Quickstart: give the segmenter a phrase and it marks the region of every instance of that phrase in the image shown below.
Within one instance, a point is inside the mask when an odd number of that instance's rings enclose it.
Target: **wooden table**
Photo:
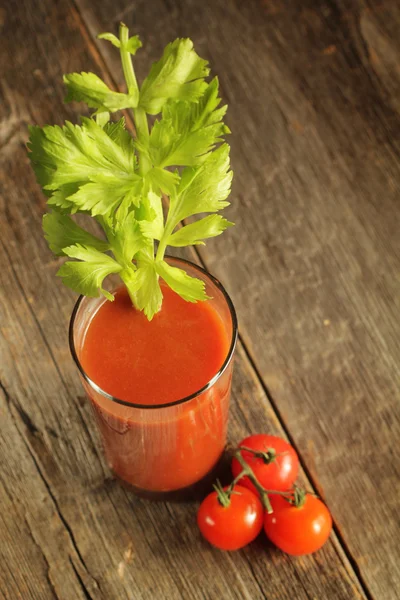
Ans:
[[[392,600],[400,598],[399,349],[400,4],[394,0],[246,0],[135,0],[9,0],[0,9],[1,296],[0,489],[0,595],[1,599],[124,600],[161,599]],[[272,548],[264,537],[237,553],[220,553],[201,540],[195,525],[197,503],[154,503],[136,498],[113,480],[103,460],[90,409],[83,396],[67,343],[67,327],[75,296],[54,277],[60,262],[52,257],[40,229],[45,202],[29,166],[25,147],[28,123],[61,123],[66,117],[75,122],[79,106],[63,106],[62,73],[93,69],[111,85],[123,86],[118,54],[111,46],[94,38],[100,31],[114,31],[122,19],[146,44],[136,60],[140,78],[168,41],[178,36],[189,36],[220,78],[223,98],[228,102],[235,181],[229,217],[238,225],[193,256],[224,282],[238,309],[241,336],[237,351],[229,435],[234,442],[249,432],[268,431],[287,437],[300,453],[304,482],[323,497],[334,515],[335,527],[330,542],[314,556],[293,559]]]

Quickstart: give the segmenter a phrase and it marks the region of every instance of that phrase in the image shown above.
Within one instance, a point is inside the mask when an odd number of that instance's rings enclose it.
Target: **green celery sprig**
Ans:
[[[131,59],[142,45],[137,35],[130,37],[126,25],[120,24],[119,38],[108,32],[98,37],[107,40],[119,49],[128,93],[115,92],[94,73],[74,73],[63,76],[67,91],[66,102],[82,101],[95,110],[91,118],[82,117],[80,126],[66,121],[63,126],[30,126],[29,155],[37,179],[48,199],[47,203],[51,210],[43,219],[44,232],[50,248],[57,255],[75,259],[66,261],[57,273],[68,287],[81,294],[96,298],[100,293],[110,300],[114,298],[103,286],[104,278],[117,272],[126,286],[134,306],[145,313],[149,320],[160,310],[162,302],[160,278],[187,301],[194,302],[207,299],[204,283],[164,260],[167,246],[179,247],[204,243],[205,239],[219,235],[232,224],[218,213],[227,206],[232,180],[229,158],[229,146],[222,140],[229,130],[223,122],[227,107],[220,107],[217,78],[206,81],[209,71],[206,61],[197,56],[190,39],[178,39],[167,45],[160,60],[153,64],[148,75],[139,88]],[[79,226],[71,216],[80,213],[92,216],[104,231],[105,239],[100,239]],[[132,110],[136,133],[134,137],[126,130],[124,117],[112,122],[109,115],[123,109]],[[180,222],[202,213],[211,213],[180,228]],[[162,196],[169,196],[168,212],[164,218]],[[157,115],[153,127],[149,129],[147,115]]]

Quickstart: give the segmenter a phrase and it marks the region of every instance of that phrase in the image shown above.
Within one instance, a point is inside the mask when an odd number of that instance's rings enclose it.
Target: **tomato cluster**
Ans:
[[[332,527],[332,518],[325,504],[313,494],[305,492],[295,484],[299,468],[299,459],[293,447],[280,437],[263,434],[249,436],[242,441],[234,455],[231,466],[234,479],[231,485],[223,488],[219,485],[214,486],[215,491],[208,495],[200,506],[197,518],[198,525],[203,536],[213,545],[223,550],[235,550],[245,546],[256,538],[263,528],[268,538],[279,548],[288,554],[297,555],[309,554],[318,550],[328,540]]]

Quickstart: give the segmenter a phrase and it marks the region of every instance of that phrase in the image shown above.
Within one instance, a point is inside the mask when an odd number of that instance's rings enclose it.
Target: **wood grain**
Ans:
[[[93,11],[89,0],[76,0],[92,35],[105,28],[115,29],[120,18],[142,35],[146,46],[136,62],[141,75],[142,64],[157,58],[168,40],[178,36],[191,36],[201,55],[207,57],[221,81],[224,98],[230,103],[229,123],[234,133],[230,141],[236,178],[230,216],[238,226],[200,252],[204,263],[226,283],[238,308],[242,337],[284,426],[299,449],[314,483],[328,500],[345,543],[371,593],[377,598],[396,598],[400,583],[398,542],[399,522],[400,462],[393,452],[400,434],[399,361],[399,209],[400,134],[399,93],[400,9],[398,3],[350,1],[286,3],[282,0],[238,2],[207,1],[201,2],[103,2],[99,10]],[[121,77],[112,48],[97,45],[120,85]]]
[[[74,117],[75,107],[62,107],[61,73],[76,70],[103,71],[103,62],[75,7],[67,2],[11,3],[1,12],[0,27],[14,34],[0,37],[1,74],[0,183],[1,370],[0,451],[2,488],[0,492],[1,579],[0,598],[114,599],[181,598],[293,599],[343,600],[366,597],[336,536],[317,556],[293,560],[272,549],[263,538],[242,552],[227,555],[212,549],[199,539],[194,524],[196,504],[149,503],[130,494],[110,478],[101,455],[89,408],[84,400],[66,343],[67,324],[74,298],[54,276],[59,261],[53,259],[43,240],[40,223],[45,204],[30,171],[24,146],[27,122],[51,123]],[[221,250],[218,265],[214,253],[203,256],[233,292],[241,313],[243,334],[263,376],[278,403],[280,415],[305,454],[308,472],[318,475],[334,508],[345,539],[354,534],[358,545],[363,528],[354,529],[350,509],[332,488],[334,474],[345,488],[346,497],[356,497],[364,477],[341,471],[343,449],[328,430],[337,431],[337,407],[321,419],[322,402],[331,382],[324,357],[317,381],[321,388],[321,405],[312,386],[305,392],[301,415],[280,360],[289,361],[303,387],[316,384],[312,376],[317,350],[301,365],[303,338],[315,342],[315,330],[306,328],[306,303],[317,294],[328,299],[328,292],[313,284],[313,273],[304,268],[294,279],[290,298],[283,299],[284,268],[273,254],[296,249],[273,237],[278,250],[261,251],[261,264],[253,255],[261,207],[275,217],[272,224],[264,214],[266,231],[275,232],[273,224],[286,224],[284,205],[274,203],[271,189],[266,200],[259,191],[266,186],[261,161],[275,162],[269,144],[252,148],[256,127],[270,123],[261,108],[261,97],[256,108],[264,120],[257,124],[255,114],[240,126],[254,128],[244,155],[234,143],[237,181],[246,173],[248,184],[235,192],[236,204],[231,211],[242,224],[240,230]],[[230,83],[221,59],[224,36],[216,47],[216,22],[226,36],[220,3],[209,4],[209,40],[200,25],[206,6],[138,2],[133,5],[138,28],[151,41],[147,57],[156,58],[166,36],[184,35],[189,22],[193,39],[218,57],[226,95],[245,93],[238,78]],[[260,427],[282,435],[282,426],[243,349],[239,346],[234,384],[231,436],[235,440]],[[385,585],[383,560],[377,561],[376,582],[372,581],[371,559],[376,553],[372,534],[360,550],[371,554],[357,563],[372,590],[385,590],[378,598],[395,598],[390,578]],[[92,29],[112,8],[114,21],[123,18],[129,22],[130,13],[118,16],[115,12],[131,8],[103,2],[79,7]],[[305,235],[301,249],[311,266],[311,251],[320,259],[311,228],[298,213],[292,245]],[[254,16],[244,15],[231,3],[224,14],[233,31],[243,36],[254,28]],[[249,290],[254,308],[264,295],[261,286],[257,297],[253,287],[263,279],[270,282],[264,288],[265,314],[244,307],[246,299],[238,285],[238,273]],[[331,358],[341,364],[343,347],[334,336]],[[349,413],[341,442],[351,449],[352,439],[346,437],[352,422]],[[316,460],[321,456],[321,428],[328,451],[326,464]],[[314,455],[304,443],[304,434],[315,440]],[[289,302],[293,311],[286,324],[280,320]],[[365,369],[350,375],[358,382],[364,375]],[[383,544],[387,543],[388,533],[378,528]],[[347,243],[352,234],[352,228],[341,233]],[[294,340],[290,333],[294,323],[300,323]],[[340,307],[334,294],[331,302],[337,313]],[[305,294],[297,307],[292,296]],[[242,200],[250,188],[250,206]],[[372,528],[378,523],[376,515],[370,514]],[[314,173],[313,185],[316,191],[320,181]],[[345,341],[351,346],[355,339],[348,335]],[[359,453],[359,440],[355,434],[355,450]],[[372,493],[376,493],[373,479],[369,479]],[[237,263],[237,256],[246,257],[244,263]],[[96,30],[111,28],[106,22]],[[270,122],[280,128],[275,115]],[[314,211],[320,206],[314,198]],[[295,256],[301,265],[302,254]],[[248,270],[253,261],[253,276]]]
[[[2,292],[1,315],[2,331],[1,342],[3,399],[1,429],[3,482],[7,491],[1,495],[1,513],[10,515],[2,531],[4,562],[10,572],[17,570],[21,577],[15,582],[9,575],[5,579],[5,598],[78,598],[82,597],[101,598],[211,598],[219,596],[229,599],[297,598],[306,599],[328,591],[334,599],[365,598],[342,550],[335,539],[317,556],[301,560],[290,559],[272,549],[264,539],[242,552],[231,555],[218,552],[201,541],[195,527],[196,503],[182,504],[152,503],[136,498],[107,476],[101,458],[92,442],[93,421],[70,358],[66,356],[66,333],[68,316],[73,304],[73,295],[54,278],[55,265],[44,243],[40,229],[41,207],[31,202],[30,190],[36,190],[30,170],[19,171],[20,187],[16,188],[13,167],[26,159],[22,146],[5,165],[7,174],[1,200],[8,198],[12,205],[11,218],[22,236],[18,244],[8,223],[2,223],[0,234],[13,249],[12,267],[3,243],[1,256]],[[230,438],[237,440],[263,422],[268,429],[277,433],[282,431],[242,351],[238,350]],[[44,555],[40,571],[32,559],[24,539],[29,533]],[[13,530],[19,527],[22,514],[31,527],[15,539]],[[17,510],[15,504],[22,495],[24,506]],[[9,447],[20,449],[10,454]],[[26,588],[27,577],[31,588]]]
[[[28,33],[22,29],[9,52],[9,62],[4,81],[3,124],[14,114],[15,131],[2,150],[2,180],[1,261],[2,291],[1,340],[3,403],[1,432],[8,432],[3,441],[2,467],[5,490],[1,498],[1,513],[10,515],[2,531],[4,560],[7,570],[1,593],[7,598],[161,598],[197,598],[212,597],[260,599],[265,597],[300,598],[314,597],[324,586],[340,599],[365,597],[335,537],[319,557],[297,562],[275,552],[263,541],[259,546],[231,556],[212,549],[200,540],[195,527],[196,505],[154,504],[136,498],[109,478],[101,457],[89,408],[84,399],[66,344],[66,328],[74,297],[54,276],[59,261],[53,259],[44,242],[40,225],[44,202],[29,168],[23,142],[26,136],[25,123],[33,118],[41,123],[59,121],[67,115],[58,100],[61,95],[61,73],[66,70],[94,67],[75,14],[68,4],[59,4],[55,12],[50,9],[28,24],[34,29],[28,54],[18,48]],[[235,403],[231,425],[232,436],[237,440],[262,420],[273,430],[282,431],[241,349],[238,354],[234,393]],[[16,76],[12,65],[24,63],[28,73],[33,67],[28,61],[29,54],[34,57],[34,67],[41,74],[39,79],[28,79],[28,94],[20,94],[27,78],[23,70]],[[44,58],[38,51],[50,25],[54,39],[47,41],[48,53]],[[254,407],[250,409],[241,401],[248,396],[255,398]],[[19,511],[13,505],[22,494],[25,499]],[[32,558],[35,543],[44,559]],[[29,525],[29,530],[20,526],[21,514]],[[14,19],[23,21],[20,14],[10,11]],[[74,47],[75,59],[69,56],[69,47]],[[10,455],[8,447],[19,449]],[[52,40],[56,49],[50,53]],[[52,77],[47,73],[51,63]],[[14,581],[14,570],[20,575]]]

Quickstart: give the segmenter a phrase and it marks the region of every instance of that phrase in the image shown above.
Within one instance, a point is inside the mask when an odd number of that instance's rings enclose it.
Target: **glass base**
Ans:
[[[165,491],[160,491],[146,490],[135,486],[127,482],[121,478],[113,471],[114,478],[126,489],[139,497],[147,500],[160,501],[168,501],[177,503],[200,502],[206,495],[212,491],[212,485],[218,480],[224,485],[228,485],[232,479],[230,468],[231,458],[225,450],[215,465],[202,479],[191,485],[177,490]]]

